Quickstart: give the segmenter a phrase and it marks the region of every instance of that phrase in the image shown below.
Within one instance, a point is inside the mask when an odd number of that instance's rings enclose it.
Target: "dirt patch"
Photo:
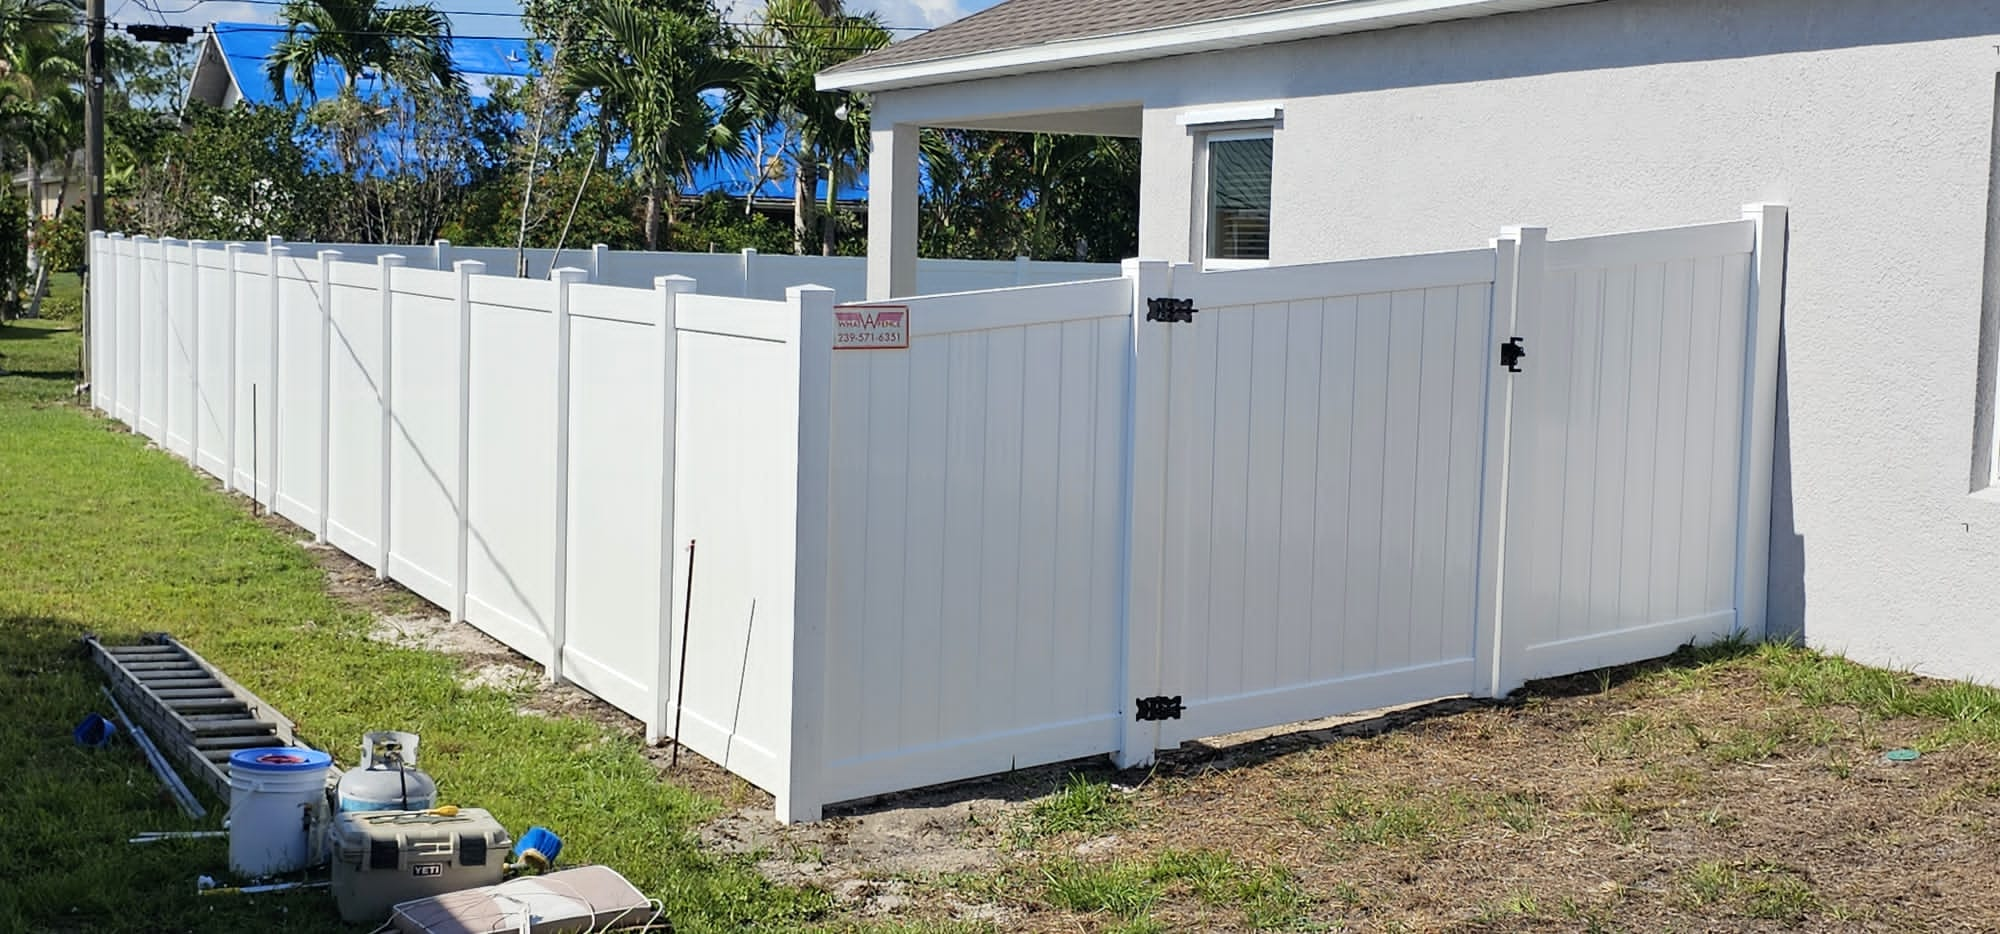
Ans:
[[[371,568],[334,547],[312,541],[311,533],[276,515],[258,512],[258,521],[296,541],[326,573],[329,593],[341,602],[371,615],[366,637],[378,642],[447,655],[458,661],[463,671],[460,681],[464,686],[491,688],[516,695],[517,710],[525,715],[581,719],[594,722],[635,743],[644,743],[644,724],[572,684],[548,682],[541,666],[473,626],[451,620],[449,613],[390,580],[379,579]],[[768,813],[772,804],[769,796],[693,752],[684,751],[670,771],[671,750],[663,745],[643,749],[665,778],[721,800],[727,808],[762,806]],[[246,510],[252,505],[248,497],[236,496]]]
[[[1989,856],[2000,844],[2000,755],[1976,743],[1937,748],[1906,764],[1883,758],[1888,749],[1926,746],[1939,721],[1871,715],[1844,705],[1811,705],[1772,690],[1753,665],[1728,663],[1711,669],[1547,682],[1511,702],[1456,700],[1205,741],[1165,754],[1150,772],[1119,773],[1090,761],[878,799],[833,810],[822,824],[778,829],[767,811],[739,810],[709,825],[702,839],[716,848],[752,855],[770,879],[825,887],[852,913],[910,921],[987,920],[1008,931],[1108,930],[1135,920],[1169,930],[1324,929],[1353,930],[2000,930],[2000,896],[1990,886]],[[1075,831],[1036,833],[1037,809],[1073,772],[1109,788],[1106,824]]]

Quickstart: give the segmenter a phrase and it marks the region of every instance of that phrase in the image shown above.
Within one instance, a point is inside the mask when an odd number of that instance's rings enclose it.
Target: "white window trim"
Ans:
[[[1208,205],[1209,179],[1209,152],[1211,143],[1236,140],[1269,139],[1274,141],[1278,124],[1274,121],[1250,126],[1234,126],[1204,131],[1196,127],[1194,209],[1192,219],[1193,235],[1191,245],[1192,262],[1200,269],[1218,271],[1264,268],[1271,265],[1270,259],[1222,259],[1208,256],[1209,210]],[[1273,192],[1272,214],[1275,220],[1275,191]],[[1233,119],[1232,124],[1241,122]]]

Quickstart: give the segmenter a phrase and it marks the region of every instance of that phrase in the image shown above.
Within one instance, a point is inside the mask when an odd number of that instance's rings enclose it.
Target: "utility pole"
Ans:
[[[85,234],[103,230],[104,150],[105,20],[104,0],[86,0],[86,105],[85,136],[87,188],[85,203]],[[92,358],[90,316],[87,312],[83,316],[82,333],[84,345],[82,363],[83,382],[88,386],[93,376],[90,365]],[[94,274],[86,254],[83,272],[86,289],[94,293]],[[85,308],[89,307],[88,294]]]

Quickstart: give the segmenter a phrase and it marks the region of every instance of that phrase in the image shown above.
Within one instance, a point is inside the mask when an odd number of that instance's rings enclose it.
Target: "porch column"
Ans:
[[[920,127],[914,124],[878,125],[871,130],[872,152],[870,166],[868,227],[867,296],[870,301],[915,294],[916,278],[918,204],[918,155]]]

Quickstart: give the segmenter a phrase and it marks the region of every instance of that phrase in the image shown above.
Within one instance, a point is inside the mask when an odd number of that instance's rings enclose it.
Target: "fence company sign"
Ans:
[[[833,350],[879,349],[903,349],[909,346],[908,322],[909,313],[906,305],[843,305],[835,309],[835,333]]]

